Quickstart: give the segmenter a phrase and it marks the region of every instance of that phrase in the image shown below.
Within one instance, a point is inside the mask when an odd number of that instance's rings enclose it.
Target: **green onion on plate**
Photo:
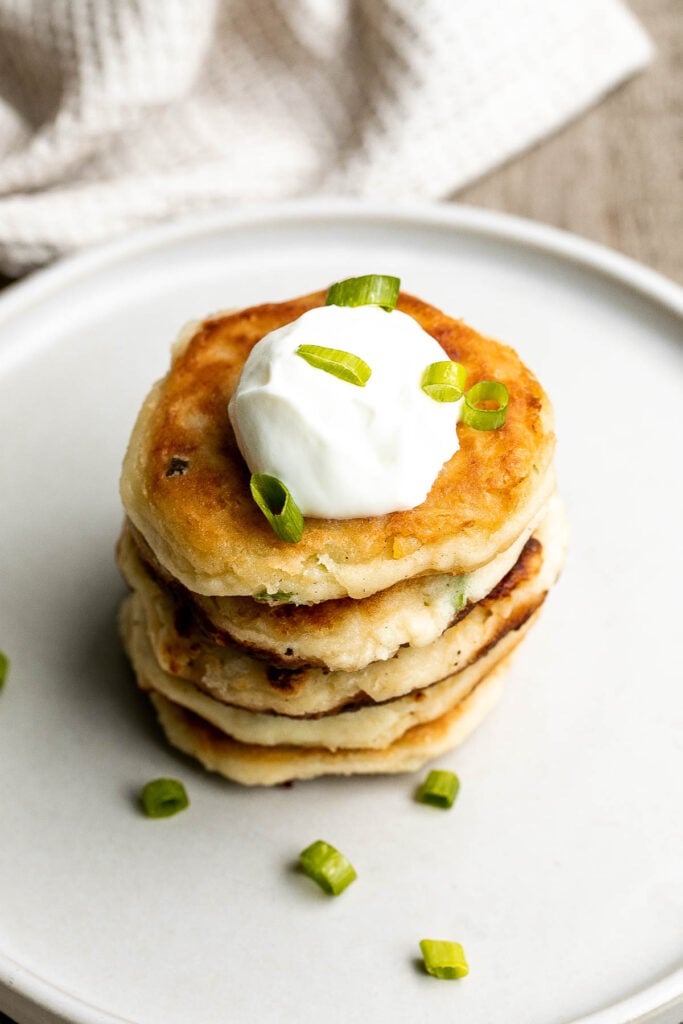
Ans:
[[[299,864],[304,873],[316,882],[327,893],[331,895],[340,895],[357,876],[356,871],[346,857],[332,846],[321,840],[317,840],[302,851],[299,857]]]
[[[0,690],[3,688],[8,674],[9,664],[9,660],[7,656],[4,652],[0,651]]]
[[[435,977],[443,979],[451,979],[463,977],[469,973],[469,967],[461,944],[453,941],[423,939],[419,943],[427,972]]]
[[[178,780],[171,778],[158,778],[147,783],[143,788],[141,794],[141,800],[142,806],[148,817],[158,818],[172,816],[188,807],[189,801],[184,785]]]
[[[418,801],[445,809],[452,807],[460,787],[458,776],[453,772],[445,770],[431,770],[418,790],[417,797]]]

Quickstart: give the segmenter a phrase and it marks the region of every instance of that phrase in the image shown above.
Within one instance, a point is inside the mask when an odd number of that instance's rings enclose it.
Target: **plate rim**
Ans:
[[[533,251],[548,252],[571,263],[586,267],[631,288],[661,305],[676,316],[683,317],[683,286],[614,249],[556,227],[507,213],[463,204],[443,202],[414,202],[395,205],[342,198],[294,200],[270,204],[246,204],[238,210],[225,208],[188,214],[171,221],[146,227],[125,236],[65,257],[46,267],[39,268],[25,278],[12,282],[0,291],[0,324],[22,311],[38,298],[58,291],[67,284],[126,258],[195,236],[275,222],[356,220],[403,224],[418,221],[433,227],[447,227],[474,235],[513,242]]]
[[[327,223],[372,222],[390,227],[414,223],[511,243],[535,252],[544,252],[617,282],[683,320],[683,288],[671,279],[610,248],[558,228],[502,212],[451,202],[414,202],[397,205],[342,198],[321,198],[244,205],[240,209],[224,208],[188,214],[174,220],[144,228],[120,238],[61,259],[0,290],[0,328],[40,302],[93,274],[131,258],[197,237],[255,226]],[[0,991],[5,1010],[26,1024],[136,1024],[68,993],[0,951]],[[683,966],[628,996],[566,1024],[637,1024],[653,1014],[683,1004]],[[0,338],[0,351],[11,349],[11,337]]]

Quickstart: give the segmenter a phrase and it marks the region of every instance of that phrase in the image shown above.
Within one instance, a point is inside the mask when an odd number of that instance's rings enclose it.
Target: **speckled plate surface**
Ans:
[[[466,208],[429,206],[398,209],[320,202],[214,215],[158,229],[56,266],[0,296],[0,418],[2,429],[0,644],[13,661],[0,703],[0,1008],[21,1023],[225,1024],[226,1020],[272,1022],[462,1021],[537,1024],[677,1024],[683,1015],[683,635],[680,624],[683,502],[680,413],[683,382],[680,288],[613,253],[540,226]],[[248,791],[211,776],[165,746],[145,701],[136,691],[116,636],[115,611],[123,591],[111,554],[122,517],[116,488],[120,461],[137,410],[151,382],[166,370],[169,345],[182,321],[214,310],[304,293],[345,275],[396,272],[408,290],[514,345],[541,380],[557,406],[559,478],[574,530],[569,561],[538,625],[517,656],[502,703],[464,746],[439,762],[459,773],[463,788],[451,813],[414,803],[415,777],[325,780],[265,791]],[[343,849],[358,869],[358,882],[332,901],[291,868],[300,849],[320,837]],[[144,781],[162,774],[183,778],[192,799],[190,810],[165,822],[146,820],[137,810],[136,795]],[[420,971],[418,941],[424,937],[457,939],[466,949],[471,973],[459,982],[439,982]]]

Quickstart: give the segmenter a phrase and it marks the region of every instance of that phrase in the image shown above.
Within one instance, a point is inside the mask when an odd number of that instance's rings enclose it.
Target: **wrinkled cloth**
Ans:
[[[568,121],[652,58],[650,42],[620,0],[210,0],[0,0],[0,267],[12,275],[77,249],[192,210],[315,195],[342,195],[394,201],[444,198]]]

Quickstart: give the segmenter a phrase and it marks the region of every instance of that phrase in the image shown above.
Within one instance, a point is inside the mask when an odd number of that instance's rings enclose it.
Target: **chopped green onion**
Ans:
[[[313,345],[300,345],[295,353],[300,356],[313,367],[318,368],[342,380],[364,388],[372,373],[370,366],[360,357],[342,350]]]
[[[453,804],[460,788],[460,783],[456,773],[444,770],[431,770],[418,791],[417,798],[420,802],[446,809],[450,808]]]
[[[299,863],[304,873],[317,882],[326,893],[333,895],[339,895],[357,876],[356,871],[344,855],[322,840],[318,840],[302,851],[299,857]]]
[[[285,542],[294,543],[298,542],[303,534],[304,524],[303,517],[299,509],[285,485],[275,477],[268,474],[252,474],[250,481],[250,490],[255,502],[270,524],[277,537]]]
[[[9,666],[9,660],[7,656],[4,652],[0,651],[0,689],[2,689],[5,683],[7,677]]]
[[[421,382],[421,388],[430,398],[440,402],[454,402],[462,398],[466,379],[466,370],[461,364],[451,361],[441,361],[430,364],[424,371]]]
[[[465,400],[462,412],[462,419],[466,425],[479,430],[494,430],[499,428],[505,423],[509,399],[508,389],[503,383],[495,381],[481,381],[469,389],[465,394]],[[481,408],[480,404],[485,402],[498,404],[496,408]]]
[[[428,973],[438,978],[447,979],[459,978],[469,974],[469,968],[461,943],[442,940],[434,940],[424,939],[419,942],[425,966]]]
[[[467,603],[467,575],[463,575],[455,578],[454,582],[453,597],[454,612],[459,613],[464,609]]]
[[[148,782],[143,788],[141,795],[141,800],[144,811],[150,817],[157,818],[171,816],[185,809],[189,804],[189,799],[182,783],[176,779],[168,778],[160,778]]]
[[[253,595],[253,599],[260,602],[275,603],[290,603],[293,595],[291,592],[277,591],[270,593],[263,587],[260,591]]]
[[[388,311],[395,309],[398,298],[400,286],[400,278],[382,275],[367,275],[359,277],[347,279],[330,286],[326,298],[326,305],[350,306],[377,305]]]

